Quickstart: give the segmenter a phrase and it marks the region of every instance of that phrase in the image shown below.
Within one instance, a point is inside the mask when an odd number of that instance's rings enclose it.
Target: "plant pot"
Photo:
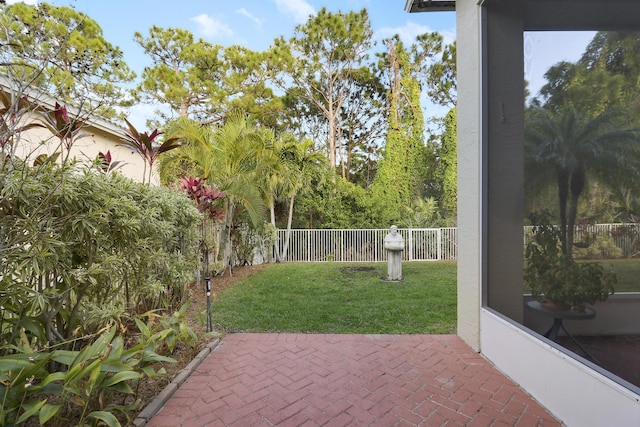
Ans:
[[[571,310],[571,305],[567,304],[558,304],[552,301],[545,299],[540,301],[540,305],[545,308],[549,310],[556,311],[567,311]]]

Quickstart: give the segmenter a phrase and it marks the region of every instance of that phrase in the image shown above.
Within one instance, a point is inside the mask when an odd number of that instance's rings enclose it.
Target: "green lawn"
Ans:
[[[640,259],[630,258],[632,259],[619,259],[599,261],[605,268],[613,267],[617,277],[617,283],[615,286],[615,292],[640,292]]]
[[[385,282],[380,279],[386,275],[386,263],[288,263],[271,265],[221,293],[213,305],[213,320],[216,327],[228,332],[293,332],[316,333],[401,334],[417,333],[442,334],[456,333],[456,262],[404,262],[403,267],[403,281],[399,283]]]

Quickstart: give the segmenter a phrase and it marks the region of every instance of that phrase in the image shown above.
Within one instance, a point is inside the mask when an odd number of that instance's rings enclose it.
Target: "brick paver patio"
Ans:
[[[337,335],[313,334],[228,334],[149,422],[146,426],[324,426],[557,426],[562,425],[540,405],[455,335]]]

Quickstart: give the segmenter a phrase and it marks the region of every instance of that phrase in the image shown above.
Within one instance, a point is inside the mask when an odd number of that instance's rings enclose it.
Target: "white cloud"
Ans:
[[[17,3],[21,3],[21,2],[29,5],[33,5],[37,4],[37,0],[7,0],[7,4],[9,5]]]
[[[264,21],[250,13],[247,9],[243,8],[239,8],[236,12],[246,17],[255,22],[258,28],[261,28]]]
[[[310,15],[315,15],[315,9],[309,4],[304,0],[274,0],[275,3],[279,11],[285,14],[293,16],[295,23],[302,24],[307,22]]]
[[[415,42],[417,36],[426,33],[434,32],[434,30],[428,27],[411,21],[407,21],[406,24],[400,27],[390,28],[392,27],[386,27],[379,29],[376,33],[377,38],[381,39],[390,37],[396,34],[400,36],[401,41],[406,45],[409,45]],[[438,33],[442,35],[444,44],[451,44],[455,39],[455,31],[438,31]]]
[[[232,37],[234,34],[233,30],[227,25],[223,23],[217,19],[206,14],[201,14],[197,16],[190,19],[198,25],[198,31],[202,33],[205,37],[214,38],[219,37],[223,38],[228,37]]]

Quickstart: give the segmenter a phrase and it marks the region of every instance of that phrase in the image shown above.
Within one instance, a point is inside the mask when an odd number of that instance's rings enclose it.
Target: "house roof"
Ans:
[[[49,109],[53,110],[58,101],[49,95],[43,92],[33,88],[28,88],[20,87],[13,81],[5,75],[0,75],[0,88],[8,89],[27,96],[29,100]],[[105,119],[98,116],[89,114],[86,121],[88,125],[101,131],[115,135],[120,136],[127,130],[123,127],[115,124]],[[66,105],[67,110],[74,116],[83,116],[82,112],[77,108],[71,105]]]
[[[412,13],[422,12],[439,11],[455,11],[455,0],[406,0],[405,11]]]

